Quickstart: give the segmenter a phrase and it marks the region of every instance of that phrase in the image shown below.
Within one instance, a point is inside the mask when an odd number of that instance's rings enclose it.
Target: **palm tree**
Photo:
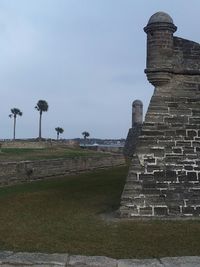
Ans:
[[[48,110],[48,103],[44,100],[40,100],[36,103],[38,104],[35,106],[35,110],[36,108],[39,112],[39,140],[41,140],[41,128],[42,114],[43,112],[47,112]]]
[[[13,116],[14,120],[14,125],[13,136],[13,140],[15,140],[16,125],[16,120],[17,116],[22,116],[23,113],[19,110],[21,109],[16,108],[12,108],[11,110],[11,114],[9,116],[11,119]]]
[[[84,146],[86,146],[86,141],[87,137],[91,136],[90,135],[89,132],[85,131],[83,132],[82,133],[83,137],[84,135]]]
[[[62,134],[64,131],[64,129],[60,127],[56,127],[55,129],[57,133],[57,141],[59,138],[59,134]]]

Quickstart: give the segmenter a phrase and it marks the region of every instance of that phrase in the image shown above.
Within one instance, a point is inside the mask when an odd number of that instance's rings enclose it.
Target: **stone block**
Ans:
[[[10,257],[10,256],[14,254],[12,251],[0,251],[0,264],[1,264],[6,261],[6,259]]]
[[[191,165],[187,165],[183,167],[185,168],[183,169],[188,170],[193,170],[195,168]]]
[[[166,181],[175,181],[177,177],[176,171],[170,170],[166,170],[165,173]]]
[[[117,260],[110,258],[102,256],[84,256],[79,255],[75,256],[70,256],[68,265],[71,267],[81,266],[94,267],[116,267],[117,265]]]
[[[178,129],[177,131],[176,129],[176,135],[179,136],[185,137],[186,135],[186,130],[182,129]]]
[[[157,129],[160,130],[167,130],[168,128],[168,126],[166,124],[162,123],[158,123],[157,125]]]
[[[194,256],[188,256],[186,257],[174,257],[170,258],[170,257],[163,258],[162,257],[161,262],[164,266],[165,267],[199,267],[200,265],[200,257]]]
[[[66,266],[66,263],[67,265],[69,259],[69,255],[67,254],[48,254],[38,253],[34,253],[18,252],[20,253],[15,253],[3,260],[3,263],[13,265],[23,266],[27,265],[30,266],[34,265],[49,266]]]
[[[199,216],[200,216],[200,207],[198,206],[199,207],[195,207],[194,211],[194,215]],[[200,205],[200,202],[199,203]]]
[[[189,123],[192,124],[196,124],[194,125],[200,124],[200,118],[196,118],[192,117],[190,118],[189,119]]]
[[[125,259],[121,260],[118,260],[118,264],[117,267],[163,267],[163,266],[160,262],[159,260],[155,259],[139,259],[141,260],[137,259]]]
[[[139,197],[134,197],[133,202],[134,205],[142,207],[145,205],[145,199],[146,198],[142,197],[137,196]]]
[[[160,147],[154,148],[154,147],[150,149],[150,152],[154,154],[154,157],[163,157],[165,152],[164,148],[158,148]]]
[[[144,216],[152,216],[152,207],[146,207],[142,208],[142,206],[139,211],[139,215]]]
[[[169,155],[171,154],[166,154],[165,157],[165,163],[168,164],[172,164],[177,163],[177,164],[181,163],[184,159],[185,158],[184,155],[177,155],[173,154]]]
[[[154,207],[154,212],[155,216],[167,216],[168,215],[168,211],[167,207]]]
[[[198,136],[198,135],[197,131],[193,130],[187,130],[187,136],[192,138]]]
[[[162,171],[155,171],[154,174],[155,181],[161,182],[165,181],[165,171],[161,170]]]
[[[197,181],[198,180],[197,173],[195,172],[187,172],[187,177],[188,181]]]
[[[179,104],[175,102],[169,102],[168,105],[169,108],[178,108]]]
[[[146,173],[143,173],[139,174],[139,180],[150,181],[154,180],[154,175],[152,174]]]
[[[197,110],[192,110],[192,116],[196,117],[200,117],[200,110],[199,109]]]
[[[182,154],[182,148],[174,147],[172,150],[174,154]]]
[[[146,181],[144,180],[142,184],[142,188],[145,189],[155,189],[156,187],[156,182],[154,180],[150,181]]]
[[[156,188],[159,189],[166,189],[167,191],[168,187],[168,183],[164,182],[156,182]]]
[[[145,159],[144,160],[144,164],[155,164],[155,158],[147,158]]]
[[[173,206],[169,205],[168,209],[169,211],[169,215],[174,216],[180,216],[181,214],[181,210],[180,206],[177,205]]]
[[[168,136],[172,137],[176,135],[176,131],[174,130],[166,130],[165,133],[166,136]]]
[[[191,215],[191,216],[195,214],[194,207],[183,207],[182,210],[183,215]]]
[[[188,117],[184,116],[175,116],[173,117],[165,117],[164,119],[164,123],[172,124],[173,123],[179,123],[181,124],[188,123]]]
[[[164,134],[164,132],[162,131],[148,130],[144,131],[146,130],[142,130],[141,133],[142,136],[163,136]]]
[[[176,142],[177,147],[183,147],[188,146],[186,147],[191,147],[191,143],[192,145],[191,141],[183,141],[181,140]]]

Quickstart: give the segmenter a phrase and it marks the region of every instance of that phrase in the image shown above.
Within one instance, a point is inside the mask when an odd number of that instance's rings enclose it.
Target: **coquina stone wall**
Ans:
[[[91,170],[111,167],[116,166],[125,165],[125,161],[123,156],[119,155],[111,155],[113,156],[83,158],[83,157],[64,159],[39,160],[35,161],[6,162],[0,162],[0,186],[2,186],[19,183],[33,181],[40,179],[44,179],[50,177],[69,174],[74,173],[78,173]]]
[[[168,218],[173,217],[179,218],[191,216],[200,217],[200,44],[174,36],[173,35],[177,28],[176,28],[171,17],[164,12],[158,12],[151,17],[147,25],[144,29],[147,34],[147,69],[145,70],[149,82],[155,87],[136,148],[122,196],[121,201],[120,215],[123,217],[164,217]]]

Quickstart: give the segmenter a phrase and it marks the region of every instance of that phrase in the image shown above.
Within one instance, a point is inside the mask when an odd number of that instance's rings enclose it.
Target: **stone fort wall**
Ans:
[[[121,200],[120,215],[124,217],[176,217],[200,216],[200,47],[199,43],[172,36],[177,29],[170,16],[162,12],[158,12],[151,17],[147,25],[144,29],[147,34],[147,67],[145,71],[149,81],[155,88],[141,131],[122,196]]]
[[[27,182],[39,180],[48,178],[56,176],[60,176],[70,174],[74,174],[97,169],[106,168],[123,165],[125,165],[125,161],[123,155],[116,155],[100,157],[87,157],[85,158],[81,157],[65,159],[59,159],[41,160],[31,161],[9,162],[0,162],[0,186],[4,186],[14,184]]]

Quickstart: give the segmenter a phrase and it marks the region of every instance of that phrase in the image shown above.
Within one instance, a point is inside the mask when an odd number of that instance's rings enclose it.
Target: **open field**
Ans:
[[[34,149],[30,148],[2,148],[1,150],[0,157],[0,161],[10,161],[31,160],[37,160],[48,159],[65,158],[82,157],[86,157],[99,156],[99,157],[108,155],[108,153],[96,152],[94,151],[76,148],[58,148],[52,147],[54,148],[43,148],[39,149],[39,148]]]
[[[129,258],[158,257],[184,255],[200,255],[200,221],[174,221],[168,222],[160,221],[148,221],[144,222],[136,221],[108,221],[103,220],[100,214],[107,213],[117,209],[127,172],[127,167],[122,167],[113,169],[74,176],[37,182],[0,189],[0,250],[30,251],[51,252],[68,252],[72,254],[99,255],[105,255],[116,258]]]

